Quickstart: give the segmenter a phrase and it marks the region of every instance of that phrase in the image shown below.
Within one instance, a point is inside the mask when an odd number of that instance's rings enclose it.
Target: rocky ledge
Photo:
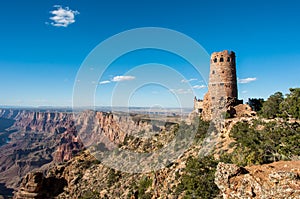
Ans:
[[[275,198],[278,199],[293,199],[300,198],[300,161],[281,161],[270,164],[253,166],[245,167],[246,168],[235,166],[237,165],[231,164],[219,163],[215,175],[215,182],[222,193],[224,199],[250,199],[248,198],[271,199]]]
[[[36,173],[30,173],[22,180],[21,187],[19,191],[15,196],[15,199],[25,199],[23,198],[31,199],[35,199],[52,198],[62,192],[64,187],[67,183],[65,179],[61,178],[49,177],[44,177],[43,173],[39,172],[34,172]]]

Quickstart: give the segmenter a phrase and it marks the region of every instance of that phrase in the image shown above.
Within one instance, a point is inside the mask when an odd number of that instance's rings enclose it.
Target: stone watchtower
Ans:
[[[217,100],[222,100],[225,98],[237,99],[238,98],[237,89],[236,66],[235,57],[235,53],[231,51],[232,52],[228,52],[227,50],[220,52],[215,52],[211,55],[210,66],[209,89],[210,94],[211,92],[211,97],[216,99]]]
[[[231,51],[225,50],[221,52],[216,52],[212,53],[210,61],[210,71],[208,91],[205,95],[203,101],[203,106],[202,115],[203,119],[208,120],[212,119],[227,110],[228,107],[237,105],[240,101],[238,99],[236,68],[235,53]]]

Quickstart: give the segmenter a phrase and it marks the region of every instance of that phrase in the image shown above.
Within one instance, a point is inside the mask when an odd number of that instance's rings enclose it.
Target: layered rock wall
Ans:
[[[0,112],[0,117],[10,119],[15,121],[13,125],[9,128],[12,133],[10,135],[11,139],[9,143],[0,147],[0,183],[5,183],[7,187],[14,188],[18,186],[20,178],[30,171],[44,167],[49,164],[63,162],[70,160],[79,152],[84,148],[95,144],[100,143],[108,149],[112,149],[125,140],[126,136],[135,134],[141,131],[148,131],[161,128],[154,125],[149,121],[144,120],[128,115],[119,113],[117,114],[93,111],[86,111],[74,114],[69,112],[46,112],[23,110],[2,109]]]

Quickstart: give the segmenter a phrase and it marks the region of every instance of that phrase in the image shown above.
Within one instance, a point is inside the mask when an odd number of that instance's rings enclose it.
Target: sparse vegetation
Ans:
[[[88,190],[88,191],[83,192],[82,196],[79,197],[79,199],[98,199],[99,197],[99,193],[95,191]]]
[[[228,112],[226,111],[222,113],[222,117],[225,119],[228,119],[234,117]]]
[[[199,121],[197,132],[195,136],[195,143],[198,143],[203,141],[203,140],[206,136],[209,128],[210,122],[204,121],[200,118]]]
[[[300,156],[299,139],[300,141],[300,125],[297,123],[290,123],[286,122],[282,123],[274,122],[270,122],[266,123],[259,120],[255,120],[251,125],[247,122],[241,122],[237,123],[231,131],[230,136],[235,139],[235,149],[231,156],[232,162],[242,166],[255,164],[259,164],[270,163],[275,161],[284,160],[289,160],[295,156]]]
[[[107,183],[109,187],[110,187],[116,183],[121,176],[121,172],[117,170],[113,169],[110,169],[108,174]]]
[[[151,195],[150,193],[146,193],[147,189],[152,185],[152,179],[146,176],[144,176],[140,181],[138,187],[138,198],[143,199],[151,199]]]
[[[219,192],[218,188],[214,182],[214,176],[218,162],[214,158],[213,156],[207,156],[202,158],[194,158],[190,157],[187,162],[185,170],[185,174],[181,176],[181,181],[176,190],[177,195],[184,193],[184,198],[196,198],[207,199],[216,197]]]

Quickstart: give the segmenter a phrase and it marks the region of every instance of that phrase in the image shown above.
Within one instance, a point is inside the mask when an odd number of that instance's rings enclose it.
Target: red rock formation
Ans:
[[[63,134],[60,140],[59,145],[56,149],[53,159],[54,162],[61,162],[68,161],[72,158],[79,152],[84,148],[83,143],[82,143],[77,135],[77,132],[75,127],[73,126],[74,127],[69,127]]]
[[[17,131],[12,133],[10,143],[0,147],[0,183],[5,183],[8,188],[17,188],[20,178],[34,169],[38,169],[47,165],[53,162],[61,162],[71,160],[82,148],[101,143],[104,149],[112,149],[118,144],[123,142],[126,136],[135,134],[143,130],[147,131],[152,129],[153,125],[147,121],[138,120],[124,114],[118,114],[90,111],[86,111],[78,113],[42,112],[19,110],[0,109],[0,117],[16,120],[11,129]]]

